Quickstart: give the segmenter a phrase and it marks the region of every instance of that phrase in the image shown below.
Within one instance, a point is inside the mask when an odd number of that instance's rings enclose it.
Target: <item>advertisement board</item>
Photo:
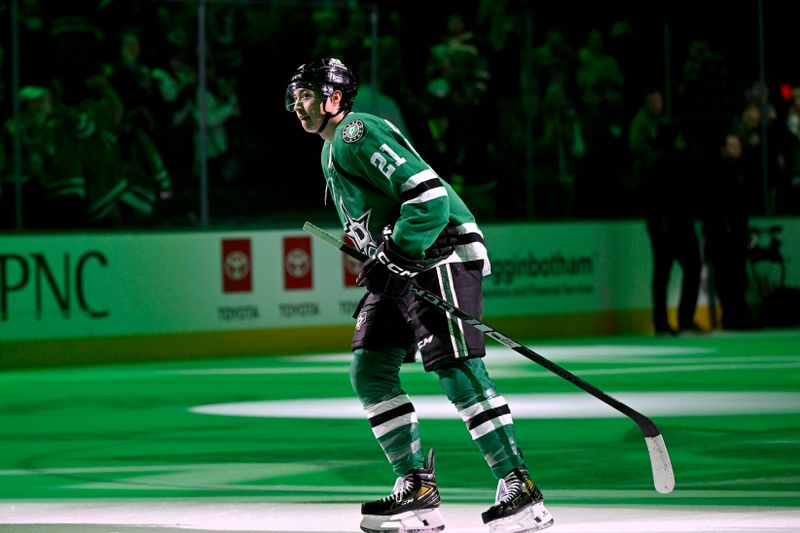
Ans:
[[[491,226],[484,231],[492,265],[492,275],[485,280],[485,311],[488,316],[501,316],[557,313],[588,312],[645,308],[649,306],[649,244],[642,223],[604,223],[517,224],[502,226]]]
[[[319,326],[353,327],[352,313],[365,290],[354,285],[361,265],[299,230],[289,231],[200,232],[96,234],[33,234],[0,236],[0,351],[5,341],[88,338],[280,329]],[[651,262],[649,241],[642,221],[483,225],[494,273],[485,280],[484,319],[602,313],[648,312],[650,305]],[[800,286],[800,272],[796,264],[800,251],[800,222],[790,218],[758,221],[779,237],[782,276],[786,285]],[[681,275],[676,265],[670,284],[670,304],[675,305]],[[340,227],[325,229],[343,238]]]

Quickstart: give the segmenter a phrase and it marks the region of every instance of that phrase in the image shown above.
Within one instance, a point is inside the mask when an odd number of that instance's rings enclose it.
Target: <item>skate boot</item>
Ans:
[[[490,533],[525,533],[544,529],[553,525],[555,521],[544,506],[542,493],[535,485],[525,467],[521,466],[512,470],[508,475],[498,481],[496,497],[496,503],[482,514],[483,523],[489,525]]]
[[[363,517],[360,526],[363,531],[369,533],[426,533],[442,531],[445,526],[438,508],[440,504],[440,495],[436,485],[434,470],[434,457],[432,449],[428,454],[427,466],[396,479],[392,494],[379,500],[362,504],[361,510]]]

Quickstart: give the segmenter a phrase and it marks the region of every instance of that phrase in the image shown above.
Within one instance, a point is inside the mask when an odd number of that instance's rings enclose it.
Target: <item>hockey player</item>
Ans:
[[[446,526],[439,511],[440,497],[436,482],[432,449],[425,460],[416,415],[411,399],[401,388],[399,370],[408,353],[419,351],[425,370],[436,374],[498,482],[496,502],[481,516],[492,532],[527,532],[549,527],[554,521],[543,505],[543,496],[530,477],[517,444],[509,406],[498,392],[481,359],[486,354],[483,333],[416,298],[409,288],[412,281],[476,317],[482,316],[482,277],[490,273],[490,264],[482,234],[465,202],[430,167],[394,125],[378,116],[350,111],[358,88],[354,73],[338,59],[328,58],[301,65],[293,75],[286,91],[286,109],[296,115],[305,131],[323,137],[321,163],[328,191],[347,235],[370,259],[366,261],[356,282],[368,290],[355,313],[356,323],[352,344],[354,355],[350,371],[352,385],[365,410],[374,435],[398,477],[390,496],[363,504],[361,530],[372,533],[441,531]]]

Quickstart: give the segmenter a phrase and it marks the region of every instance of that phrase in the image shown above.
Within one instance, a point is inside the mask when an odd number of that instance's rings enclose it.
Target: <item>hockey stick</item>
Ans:
[[[675,480],[667,448],[660,431],[651,419],[612,397],[541,355],[506,336],[476,318],[445,301],[435,294],[412,283],[410,291],[430,304],[473,326],[485,334],[580,388],[633,420],[643,433],[649,453],[655,489],[661,493],[670,493],[674,488]],[[311,223],[307,221],[303,227],[304,231],[362,262],[368,259],[365,254]]]

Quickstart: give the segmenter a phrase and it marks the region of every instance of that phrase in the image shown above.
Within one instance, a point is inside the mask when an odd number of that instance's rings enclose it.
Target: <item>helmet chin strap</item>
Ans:
[[[325,113],[321,126],[320,125],[319,129],[314,133],[319,134],[325,129],[329,122],[331,118],[332,118],[348,111],[346,109],[342,108],[334,114],[330,112],[326,109],[328,98],[323,101],[323,110]]]

